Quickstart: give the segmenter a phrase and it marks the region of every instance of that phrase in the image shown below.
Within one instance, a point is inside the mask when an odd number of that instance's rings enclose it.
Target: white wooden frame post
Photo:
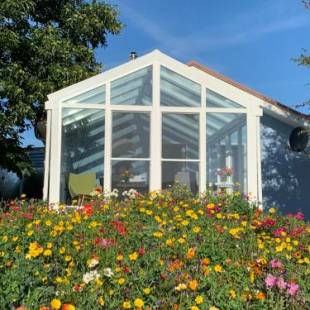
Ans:
[[[150,154],[150,190],[160,190],[161,188],[162,169],[161,156],[162,151],[161,148],[161,135],[158,133],[161,132],[161,122],[160,99],[160,66],[159,62],[154,62],[153,67],[153,87],[152,91],[153,95],[153,108],[151,114],[151,135],[150,139],[151,143]]]
[[[111,90],[111,83],[107,81],[106,86],[106,93],[105,114],[105,127],[104,148],[104,176],[103,174],[104,182],[104,190],[106,191],[110,191],[111,189],[111,162],[110,157],[111,159],[112,137],[112,115],[110,106]]]
[[[161,189],[162,180],[162,151],[161,123],[162,113],[199,113],[199,135],[199,160],[184,160],[190,162],[199,162],[199,191],[204,191],[206,187],[207,157],[207,146],[206,117],[207,113],[246,113],[247,117],[247,191],[258,199],[262,200],[261,188],[260,151],[259,128],[260,124],[259,119],[262,114],[261,101],[256,97],[193,67],[189,67],[156,50],[148,54],[103,73],[54,93],[48,96],[49,100],[46,105],[48,112],[47,128],[50,128],[50,136],[47,140],[45,158],[44,198],[48,198],[50,203],[59,201],[60,195],[61,155],[62,107],[75,108],[100,109],[105,111],[104,187],[107,191],[111,190],[112,177],[111,172],[112,156],[111,152],[112,144],[112,111],[150,112],[150,118],[150,171],[149,190],[156,190]],[[116,105],[111,105],[111,81],[115,80],[147,66],[153,66],[152,77],[153,82],[152,89],[153,96],[152,101],[152,106]],[[161,65],[201,85],[201,107],[174,107],[160,106],[160,69]],[[105,85],[106,93],[106,104],[64,103],[64,101],[87,91]],[[240,104],[242,108],[215,108],[206,106],[206,92],[207,88],[221,95]]]

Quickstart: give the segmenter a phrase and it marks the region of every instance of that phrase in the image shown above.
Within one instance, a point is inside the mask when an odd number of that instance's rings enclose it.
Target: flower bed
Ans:
[[[309,225],[303,221],[301,214],[286,216],[278,215],[275,208],[263,213],[237,194],[233,195],[194,197],[179,192],[151,193],[147,198],[130,192],[125,200],[99,197],[79,208],[49,208],[44,204],[21,201],[11,203],[7,210],[0,213],[0,302],[2,309],[126,309],[285,309],[306,309],[309,302]]]

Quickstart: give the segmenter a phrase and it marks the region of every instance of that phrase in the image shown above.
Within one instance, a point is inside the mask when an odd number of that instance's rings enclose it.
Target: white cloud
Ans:
[[[125,17],[127,18],[149,37],[154,40],[158,48],[167,51],[172,55],[177,57],[192,56],[199,53],[213,49],[219,49],[249,42],[265,36],[281,32],[306,26],[310,24],[310,20],[303,10],[292,10],[290,6],[285,7],[282,2],[275,1],[261,7],[257,10],[249,11],[246,15],[245,13],[233,16],[229,23],[214,25],[210,25],[204,29],[197,29],[195,33],[189,34],[170,33],[165,27],[163,23],[160,24],[156,22],[149,16],[144,16],[140,13],[132,8],[122,3],[121,10]]]

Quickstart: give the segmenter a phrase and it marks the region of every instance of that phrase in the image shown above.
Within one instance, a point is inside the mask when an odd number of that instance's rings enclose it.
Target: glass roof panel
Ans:
[[[162,66],[161,65],[160,76],[161,74],[160,87],[161,105],[164,106],[192,107],[199,107],[201,104],[201,87],[200,85]]]
[[[207,88],[206,95],[206,105],[207,107],[226,108],[244,108],[244,107],[233,101],[219,94],[208,89]]]
[[[65,103],[76,103],[95,104],[105,104],[105,97],[106,99],[105,92],[105,85],[102,85],[102,86],[95,88],[89,91],[83,93],[79,95],[73,97],[62,102]]]
[[[149,106],[152,105],[152,66],[150,66],[132,73],[111,82],[111,104],[116,105],[145,105]]]

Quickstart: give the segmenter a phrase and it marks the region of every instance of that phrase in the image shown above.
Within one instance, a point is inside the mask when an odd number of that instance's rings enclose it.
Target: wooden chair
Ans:
[[[68,188],[70,195],[72,199],[78,197],[78,205],[82,205],[84,200],[85,196],[87,196],[95,189],[96,185],[96,174],[94,173],[85,173],[79,174],[69,173],[68,184]]]

